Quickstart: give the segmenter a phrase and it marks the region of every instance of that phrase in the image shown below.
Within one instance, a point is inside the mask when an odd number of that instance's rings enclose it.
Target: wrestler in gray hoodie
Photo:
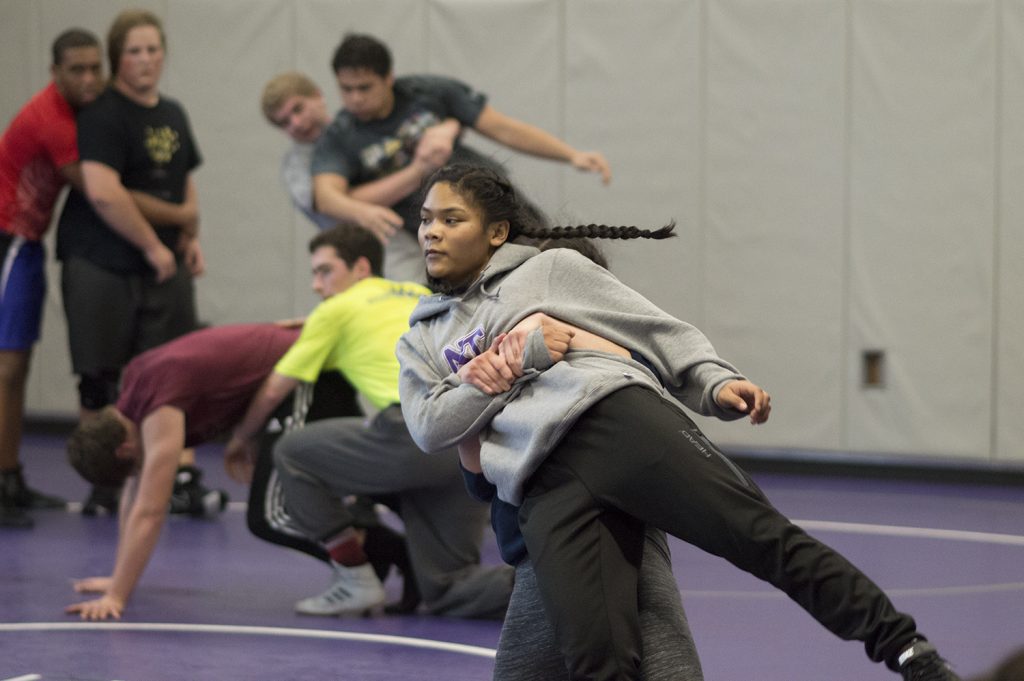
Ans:
[[[477,280],[456,296],[439,294],[422,298],[412,313],[409,330],[399,341],[397,353],[401,366],[400,387],[401,403],[410,432],[424,452],[440,451],[476,434],[481,438],[481,466],[503,501],[517,505],[522,501],[523,485],[579,417],[602,398],[629,385],[641,385],[679,402],[698,413],[732,421],[746,414],[717,406],[714,397],[725,382],[744,379],[731,365],[719,357],[705,336],[696,328],[669,315],[601,267],[568,248],[540,252],[536,248],[507,243],[498,248]],[[539,329],[530,334],[523,358],[524,373],[507,392],[492,396],[461,380],[456,371],[524,318],[538,311],[607,339],[643,357],[659,375],[655,375],[641,362],[610,353],[594,351],[571,351],[553,365]]]

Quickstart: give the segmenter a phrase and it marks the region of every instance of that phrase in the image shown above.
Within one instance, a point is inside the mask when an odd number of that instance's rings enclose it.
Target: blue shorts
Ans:
[[[0,350],[17,351],[29,351],[40,336],[43,303],[46,291],[45,262],[45,249],[42,243],[0,232],[0,313]]]

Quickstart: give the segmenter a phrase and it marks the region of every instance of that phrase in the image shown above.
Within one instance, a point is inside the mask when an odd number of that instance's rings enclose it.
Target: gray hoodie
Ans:
[[[726,381],[744,378],[720,357],[698,329],[669,315],[584,256],[567,248],[539,252],[536,248],[506,243],[496,251],[481,275],[465,292],[457,296],[437,295],[422,298],[410,317],[410,329],[398,342],[397,353],[401,368],[399,387],[403,412],[413,438],[424,451],[433,452],[448,448],[473,435],[480,435],[482,469],[502,500],[519,506],[524,484],[577,419],[598,400],[629,385],[640,385],[677,400],[696,412],[729,420],[744,416],[739,412],[720,408],[713,397]],[[571,351],[560,362],[552,364],[539,329],[529,335],[524,356],[524,373],[506,393],[490,396],[460,379],[458,369],[492,344],[494,338],[534,312],[542,312],[604,338],[643,356],[657,370],[668,391],[642,363],[615,354],[592,351]]]

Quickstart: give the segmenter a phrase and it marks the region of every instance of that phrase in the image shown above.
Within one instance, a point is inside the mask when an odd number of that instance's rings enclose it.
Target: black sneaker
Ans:
[[[927,641],[919,640],[914,642],[900,653],[897,659],[900,672],[904,681],[962,681],[952,668],[937,652],[936,648]]]
[[[20,465],[13,470],[0,473],[0,499],[6,505],[12,505],[22,509],[54,509],[66,507],[66,501],[61,498],[43,493],[29,487],[25,482]]]
[[[81,513],[86,516],[96,516],[102,513],[113,515],[117,515],[119,506],[120,487],[98,485],[94,485],[82,507]]]
[[[193,466],[183,466],[178,469],[169,506],[169,513],[201,518],[211,518],[216,516],[225,509],[228,501],[228,494],[222,490],[211,490],[201,485],[202,471]]]

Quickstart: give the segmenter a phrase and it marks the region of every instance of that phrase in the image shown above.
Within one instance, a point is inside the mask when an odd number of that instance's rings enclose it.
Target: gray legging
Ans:
[[[646,533],[637,592],[637,601],[642,649],[640,668],[643,681],[703,681],[702,670],[672,571],[669,550],[664,533],[650,528]],[[516,582],[498,646],[493,681],[560,681],[567,677],[565,658],[559,650],[553,626],[545,615],[533,567],[528,559],[516,567]]]
[[[362,418],[334,418],[317,421],[283,436],[274,448],[274,457],[284,494],[287,511],[298,528],[311,538],[319,541],[334,535],[354,522],[353,516],[340,501],[348,495],[392,495],[398,498],[398,511],[404,523],[409,556],[419,589],[429,613],[461,617],[499,618],[504,614],[512,588],[513,571],[510,567],[480,565],[480,549],[487,520],[487,505],[467,497],[454,450],[427,456],[412,441],[399,407],[392,405],[367,422]]]

